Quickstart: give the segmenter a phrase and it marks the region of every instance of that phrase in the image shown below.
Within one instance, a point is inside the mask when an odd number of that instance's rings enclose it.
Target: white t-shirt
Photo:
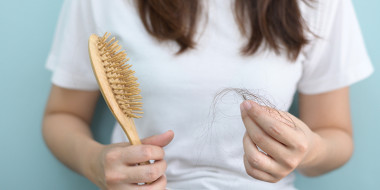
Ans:
[[[52,80],[54,84],[66,88],[86,90],[97,90],[98,86],[92,72],[88,55],[87,44],[88,37],[93,33],[100,35],[110,32],[119,39],[129,56],[142,90],[144,113],[143,118],[135,120],[138,131],[142,138],[161,133],[171,129],[175,134],[175,138],[166,148],[168,188],[173,189],[229,189],[292,190],[294,178],[293,174],[274,184],[264,182],[251,178],[244,169],[242,139],[245,129],[240,117],[239,105],[242,100],[236,95],[228,94],[219,101],[215,109],[211,106],[213,99],[218,92],[225,88],[245,88],[266,98],[280,110],[288,110],[292,102],[294,93],[298,91],[305,94],[316,94],[326,92],[350,85],[370,75],[373,70],[366,52],[352,4],[350,0],[319,0],[310,7],[301,2],[302,13],[310,28],[319,38],[309,34],[313,41],[303,49],[296,62],[290,62],[285,55],[278,55],[265,49],[252,56],[241,56],[240,49],[247,42],[241,35],[233,17],[232,0],[208,0],[206,8],[208,16],[207,25],[202,18],[196,38],[197,43],[196,48],[178,56],[173,55],[178,49],[177,43],[171,42],[159,43],[147,33],[131,0],[118,1],[90,0],[83,1],[73,0],[66,0],[63,6],[51,52],[47,61],[47,67],[54,71]],[[113,143],[127,140],[120,127],[116,125],[112,138]]]

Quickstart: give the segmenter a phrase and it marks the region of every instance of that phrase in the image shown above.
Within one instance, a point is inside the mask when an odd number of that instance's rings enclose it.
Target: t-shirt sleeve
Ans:
[[[374,71],[367,53],[352,3],[350,0],[341,0],[333,1],[325,0],[318,6],[320,14],[317,18],[316,26],[312,28],[317,37],[304,49],[304,54],[306,58],[303,64],[303,73],[298,85],[298,92],[306,94],[316,94],[330,91],[348,86],[367,77]]]
[[[92,12],[90,9],[89,1],[66,0],[63,5],[56,30],[52,47],[49,55],[47,59],[46,67],[53,72],[52,79],[52,83],[58,86],[65,88],[83,90],[97,90],[98,86],[92,71],[91,65],[88,52],[88,39],[91,34],[95,32],[96,27],[93,18]]]

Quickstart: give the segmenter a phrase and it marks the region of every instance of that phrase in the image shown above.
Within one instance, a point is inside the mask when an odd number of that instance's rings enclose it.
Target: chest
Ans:
[[[196,101],[202,104],[210,102],[217,92],[225,88],[244,88],[256,92],[262,92],[261,96],[269,97],[275,106],[286,110],[290,105],[299,80],[302,74],[302,57],[295,62],[290,62],[285,56],[281,56],[267,50],[263,50],[251,56],[242,56],[239,49],[246,43],[246,39],[241,36],[231,13],[226,4],[210,6],[209,14],[207,22],[200,21],[196,37],[197,47],[179,55],[175,55],[178,48],[175,42],[159,42],[147,33],[139,18],[137,11],[132,5],[119,2],[121,4],[112,4],[107,8],[102,7],[102,11],[113,10],[102,14],[107,16],[95,18],[102,28],[111,32],[118,38],[130,57],[129,63],[132,64],[141,87],[144,100],[162,100],[183,98],[187,100]]]

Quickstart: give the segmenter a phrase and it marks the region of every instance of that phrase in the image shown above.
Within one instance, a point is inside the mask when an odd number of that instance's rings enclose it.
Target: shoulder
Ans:
[[[112,1],[96,0],[65,0],[62,9],[60,19],[60,23],[71,23],[71,26],[78,28],[79,27],[91,28],[92,32],[96,32],[99,28],[108,27],[110,23],[117,24],[122,20],[125,24],[132,24],[128,21],[137,14],[135,9],[134,0],[125,0],[121,1],[117,0]]]
[[[95,0],[64,0],[63,7],[63,9],[74,10],[88,11],[92,10],[101,11],[109,9],[111,7],[127,8],[134,7],[134,2],[133,0],[129,0],[117,1],[118,0],[113,1]]]
[[[351,0],[300,0],[300,8],[304,19],[309,28],[312,32],[318,36],[322,36],[326,35],[334,23],[341,17],[348,12],[352,12],[353,8]],[[351,17],[355,17],[355,14],[352,14]]]

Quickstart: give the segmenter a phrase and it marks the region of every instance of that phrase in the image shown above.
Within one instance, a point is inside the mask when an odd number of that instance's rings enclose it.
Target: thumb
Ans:
[[[142,144],[154,145],[158,146],[163,147],[170,143],[174,137],[174,132],[170,130],[166,132],[161,134],[152,136],[144,139],[142,140]]]
[[[253,111],[253,107],[257,107],[253,101],[249,100],[244,100],[246,101],[243,101],[240,105],[241,116],[243,120],[245,120],[249,118],[250,119],[251,119],[250,117],[251,113],[249,113]]]

